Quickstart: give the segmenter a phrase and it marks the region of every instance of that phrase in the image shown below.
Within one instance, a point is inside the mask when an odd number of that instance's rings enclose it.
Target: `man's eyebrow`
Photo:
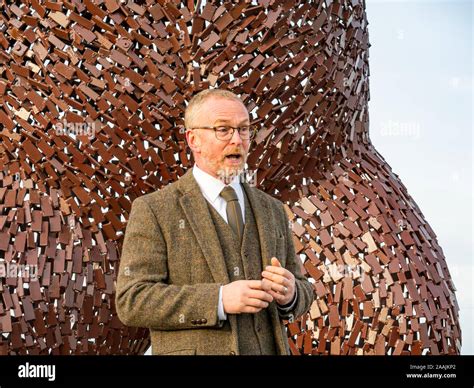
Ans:
[[[214,124],[221,123],[227,124],[230,123],[230,120],[226,119],[217,119],[214,123]],[[249,120],[247,119],[242,120],[239,124],[240,125],[244,124],[249,123]]]

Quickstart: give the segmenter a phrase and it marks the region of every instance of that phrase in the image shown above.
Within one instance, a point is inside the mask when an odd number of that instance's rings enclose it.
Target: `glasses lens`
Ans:
[[[250,126],[243,126],[239,128],[239,134],[242,139],[249,139],[250,131]]]
[[[215,132],[217,139],[222,140],[227,140],[231,138],[233,134],[233,130],[231,127],[225,126],[220,126],[215,128]]]
[[[234,130],[232,127],[226,126],[220,126],[215,128],[215,132],[217,139],[222,140],[229,140],[233,137]],[[255,135],[256,129],[257,131],[257,126],[253,125],[254,126],[243,126],[238,128],[239,134],[241,139],[245,140],[252,139]]]

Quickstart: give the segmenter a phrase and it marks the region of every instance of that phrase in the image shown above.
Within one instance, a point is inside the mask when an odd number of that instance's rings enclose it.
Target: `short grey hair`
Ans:
[[[194,113],[204,102],[213,97],[220,98],[237,101],[243,104],[243,101],[234,93],[228,90],[218,89],[207,89],[198,93],[192,97],[187,106],[185,112],[184,120],[185,124],[185,128],[188,129],[192,127],[192,122],[194,118]]]

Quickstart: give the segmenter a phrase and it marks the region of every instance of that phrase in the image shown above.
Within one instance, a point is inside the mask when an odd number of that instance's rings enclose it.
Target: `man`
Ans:
[[[190,102],[185,113],[186,139],[193,153],[195,164],[183,177],[163,189],[136,199],[133,203],[124,241],[117,285],[116,307],[120,320],[130,326],[146,327],[150,329],[153,354],[183,355],[198,354],[231,355],[236,354],[281,355],[290,353],[282,319],[291,320],[305,313],[313,302],[313,288],[300,271],[287,218],[282,203],[242,181],[239,176],[245,165],[253,132],[246,107],[236,95],[228,91],[213,89],[198,93]]]

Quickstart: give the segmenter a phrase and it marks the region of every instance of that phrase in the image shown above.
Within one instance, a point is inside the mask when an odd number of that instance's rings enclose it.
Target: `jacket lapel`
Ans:
[[[199,245],[208,264],[213,277],[216,283],[228,284],[229,280],[223,254],[214,225],[205,199],[192,173],[192,167],[186,174],[179,179],[178,183],[179,189],[182,194],[179,201],[192,230],[195,235]]]
[[[269,216],[271,211],[265,201],[259,200],[251,187],[244,181],[242,185],[247,195],[248,200],[256,221],[260,242],[262,261],[262,269],[271,264],[270,260],[274,247],[275,242],[271,231],[268,224]]]

